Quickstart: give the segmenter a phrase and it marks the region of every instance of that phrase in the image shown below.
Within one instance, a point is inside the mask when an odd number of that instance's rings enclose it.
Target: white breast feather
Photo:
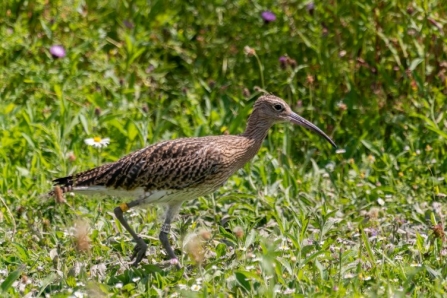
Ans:
[[[123,198],[128,198],[136,200],[141,200],[139,207],[149,204],[165,204],[173,202],[194,199],[205,194],[209,193],[209,190],[196,189],[182,190],[174,190],[170,189],[166,190],[154,190],[147,192],[141,187],[131,190],[108,188],[104,186],[77,186],[79,187],[74,187],[72,191],[84,195],[102,195]]]

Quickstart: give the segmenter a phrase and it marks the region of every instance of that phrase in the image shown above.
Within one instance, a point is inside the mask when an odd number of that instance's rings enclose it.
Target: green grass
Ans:
[[[330,297],[444,297],[447,292],[447,247],[443,235],[446,207],[447,138],[445,117],[447,86],[447,1],[326,1],[315,3],[314,11],[307,11],[308,2],[294,1],[178,1],[37,1],[6,0],[0,7],[0,296],[21,297],[27,295],[114,297],[128,296],[211,297]],[[112,209],[122,202],[114,198],[68,196],[62,205],[43,195],[53,188],[50,180],[114,160],[139,148],[159,141],[181,137],[242,133],[251,108],[262,88],[285,99],[295,111],[324,129],[344,151],[334,151],[327,142],[308,131],[285,124],[273,127],[257,157],[236,174],[217,193],[185,203],[170,237],[183,266],[181,270],[160,266],[166,258],[157,237],[163,212],[154,207],[129,213],[130,223],[149,244],[149,257],[136,269],[127,265],[134,244],[114,217]],[[99,150],[86,146],[83,140],[96,136],[111,138],[110,146]],[[48,48],[59,43],[68,51],[65,58],[52,59]],[[259,14],[270,9],[278,16],[274,22],[265,25]],[[295,67],[281,68],[278,58],[286,54],[297,62]],[[254,48],[257,56],[246,56],[244,46]]]

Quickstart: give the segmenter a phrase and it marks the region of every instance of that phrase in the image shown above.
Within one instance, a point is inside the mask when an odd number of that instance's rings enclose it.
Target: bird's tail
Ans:
[[[94,185],[99,186],[105,185],[102,180],[103,176],[108,174],[108,171],[113,168],[113,164],[107,164],[100,167],[94,168],[77,174],[59,178],[53,180],[53,184],[54,186],[53,190],[48,193],[49,196],[55,196],[59,192],[62,194],[73,191],[76,191],[76,188],[86,187]]]
[[[74,182],[73,184],[74,178],[73,174],[72,175],[64,177],[58,178],[54,180],[53,181],[54,188],[46,195],[51,196],[55,196],[59,191],[62,194],[69,192],[73,190]]]

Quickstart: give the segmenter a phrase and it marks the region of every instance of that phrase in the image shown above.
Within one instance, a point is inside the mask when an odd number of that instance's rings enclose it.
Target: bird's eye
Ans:
[[[272,107],[277,111],[282,111],[284,109],[283,105],[280,104],[276,104]]]

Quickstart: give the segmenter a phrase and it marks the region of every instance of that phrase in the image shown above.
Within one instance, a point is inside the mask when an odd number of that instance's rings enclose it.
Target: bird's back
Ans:
[[[132,153],[115,162],[107,164],[71,176],[55,179],[55,185],[60,185],[63,191],[81,191],[87,193],[102,193],[120,196],[124,195],[137,196],[145,192],[165,190],[174,191],[193,189],[199,192],[198,196],[213,191],[226,181],[228,177],[245,164],[244,155],[252,145],[252,141],[242,136],[224,135],[222,136],[214,136],[190,138],[184,138],[157,143]]]

